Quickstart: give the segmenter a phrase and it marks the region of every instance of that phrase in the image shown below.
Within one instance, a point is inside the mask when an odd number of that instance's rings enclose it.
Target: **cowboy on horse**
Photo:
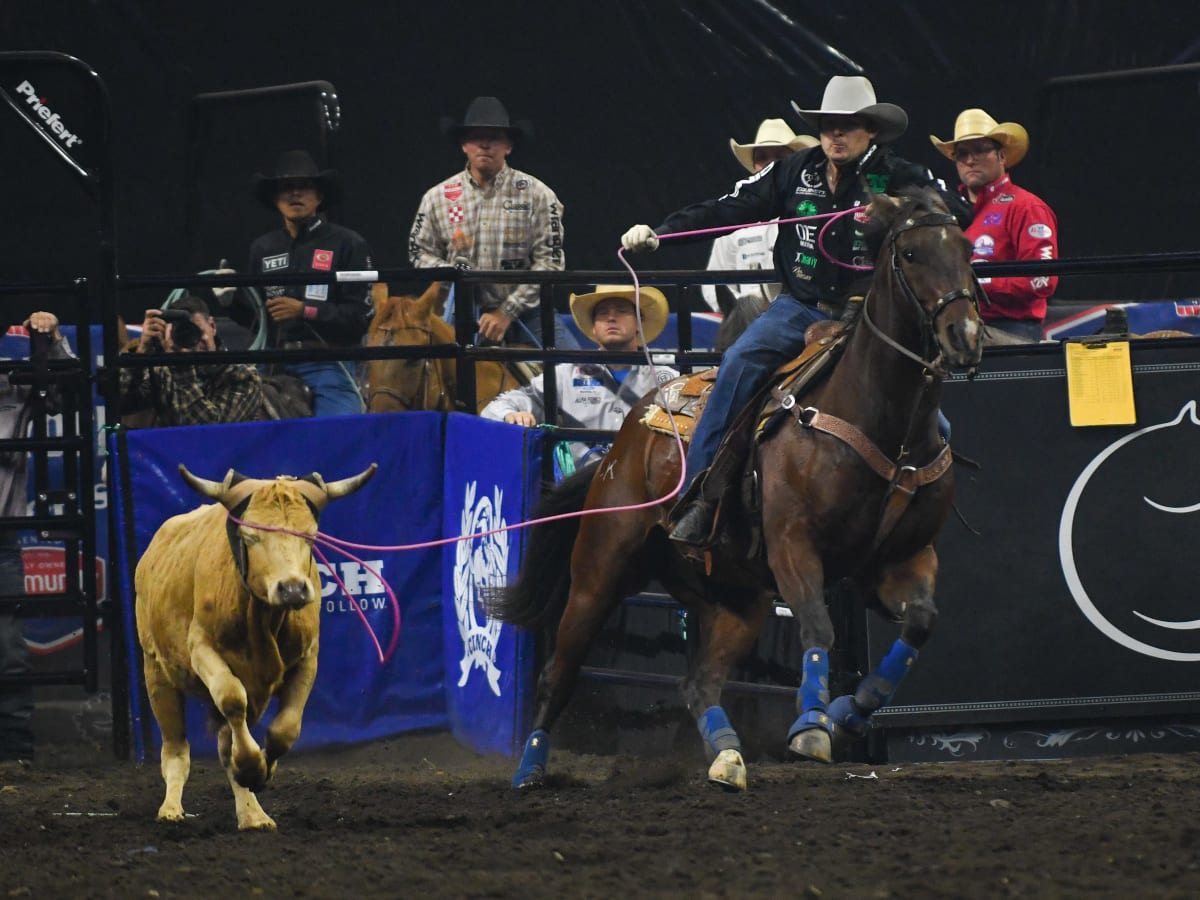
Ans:
[[[741,466],[741,454],[731,437],[716,469],[712,467],[723,438],[737,413],[748,406],[778,367],[797,356],[805,345],[805,332],[812,323],[841,316],[854,289],[854,271],[866,261],[865,215],[857,213],[830,224],[818,241],[824,218],[780,227],[773,258],[784,289],[759,319],[755,320],[725,354],[705,410],[687,451],[687,486],[671,514],[670,539],[687,545],[709,546],[715,538],[715,513],[726,480]],[[826,87],[820,109],[802,109],[793,101],[798,116],[820,133],[820,145],[775,162],[737,184],[723,197],[694,204],[672,214],[656,229],[636,224],[621,237],[625,250],[642,252],[656,250],[660,235],[778,218],[820,216],[867,205],[871,194],[925,186],[935,188],[962,225],[970,222],[970,210],[925,168],[898,157],[885,145],[903,135],[909,121],[906,112],[895,104],[878,102],[871,82],[863,76],[833,76]],[[849,268],[836,260],[854,261]]]

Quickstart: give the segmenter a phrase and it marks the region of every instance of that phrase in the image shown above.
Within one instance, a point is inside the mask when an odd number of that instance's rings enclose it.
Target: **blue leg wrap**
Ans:
[[[797,697],[801,713],[816,708],[824,709],[829,702],[828,671],[828,658],[825,651],[818,649],[811,649],[805,652],[802,673],[802,680]]]
[[[918,651],[902,639],[897,639],[878,667],[861,681],[854,695],[854,699],[861,712],[868,716],[876,710],[886,705],[891,699],[896,689],[918,657]]]
[[[788,736],[789,740],[800,732],[816,728],[829,729],[830,721],[825,709],[830,699],[828,684],[828,658],[825,650],[811,649],[805,652],[802,680],[797,696],[800,715],[792,724]]]
[[[722,751],[728,749],[741,750],[740,739],[731,725],[723,708],[719,706],[713,706],[706,709],[697,719],[698,728],[704,742],[706,753],[710,762]]]
[[[835,699],[828,709],[828,714],[834,726],[856,737],[862,736],[866,729],[866,723],[851,695],[844,695]]]
[[[519,767],[512,780],[513,787],[520,788],[537,786],[542,783],[548,759],[550,746],[548,733],[544,730],[536,729],[528,738],[523,751]]]

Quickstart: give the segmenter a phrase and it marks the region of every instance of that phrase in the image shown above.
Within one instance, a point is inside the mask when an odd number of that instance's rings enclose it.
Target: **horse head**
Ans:
[[[883,332],[896,329],[878,328],[871,317],[891,318],[886,310],[864,308],[864,320],[877,335],[936,375],[944,375],[946,367],[971,368],[981,361],[983,345],[983,324],[979,314],[976,278],[970,264],[971,244],[937,193],[927,188],[903,193],[898,197],[875,193],[867,213],[879,224],[883,237],[878,252],[872,292],[892,294],[895,317],[910,322],[891,336]]]
[[[368,412],[385,412],[427,410],[451,411],[454,405],[454,360],[447,358],[437,359],[409,357],[370,360],[367,366],[366,383]],[[435,282],[419,297],[389,295],[386,283],[375,284],[371,289],[375,312],[368,331],[367,347],[417,347],[454,343],[453,327],[442,319],[449,285]]]

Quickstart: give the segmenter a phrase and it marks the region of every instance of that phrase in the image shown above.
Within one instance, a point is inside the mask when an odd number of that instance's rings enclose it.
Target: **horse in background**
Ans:
[[[368,412],[394,412],[427,410],[448,412],[456,410],[456,360],[450,357],[434,358],[369,359],[366,369],[365,398]],[[375,311],[367,336],[367,347],[402,346],[429,346],[454,344],[456,339],[454,327],[442,318],[450,284],[434,282],[421,296],[390,296],[386,282],[373,285],[372,295]],[[475,364],[476,396],[476,415],[500,393],[526,385],[540,370],[540,364],[480,361]]]
[[[831,763],[834,741],[862,738],[872,713],[886,704],[932,632],[938,614],[933,599],[938,563],[933,543],[951,508],[954,484],[950,452],[936,425],[942,382],[950,368],[973,368],[982,358],[982,330],[970,243],[935,192],[926,190],[895,198],[876,194],[867,212],[877,227],[871,239],[878,260],[861,313],[845,331],[839,360],[802,389],[777,386],[755,414],[756,434],[740,489],[729,492],[722,538],[699,563],[666,538],[670,502],[662,502],[679,482],[681,463],[676,438],[643,425],[658,404],[674,404],[685,379],[669,383],[631,410],[606,458],[545,493],[539,516],[606,509],[612,512],[543,523],[533,528],[518,579],[488,598],[488,613],[523,628],[558,625],[554,649],[539,678],[533,726],[512,784],[519,789],[542,784],[549,753],[549,732],[567,703],[590,644],[619,602],[655,578],[697,618],[701,640],[681,689],[710,758],[709,781],[730,790],[746,790],[747,779],[740,741],[719,701],[731,668],[750,651],[778,593],[792,612],[805,653],[797,700],[799,714],[787,735],[791,755]],[[861,680],[854,693],[830,701],[828,655],[835,633],[825,602],[825,586],[847,577],[868,606],[901,623],[901,634],[883,660]]]

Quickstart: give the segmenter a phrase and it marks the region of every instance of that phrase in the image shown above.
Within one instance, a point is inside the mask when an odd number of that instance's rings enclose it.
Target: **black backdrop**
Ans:
[[[332,153],[347,182],[340,219],[368,237],[381,267],[406,266],[406,235],[421,192],[461,166],[461,154],[437,130],[441,116],[459,117],[473,95],[496,94],[516,117],[532,119],[537,137],[510,160],[553,186],[564,204],[569,268],[614,268],[619,234],[636,221],[655,223],[678,205],[724,192],[741,171],[728,149],[728,139],[749,140],[759,119],[780,115],[799,128],[788,101],[817,106],[828,76],[863,72],[873,79],[880,99],[905,106],[912,121],[898,151],[953,179],[953,166],[932,149],[926,135],[951,136],[956,112],[974,104],[1031,130],[1032,153],[1014,173],[1019,183],[1043,195],[1059,212],[1062,255],[1194,249],[1192,162],[1200,149],[1200,92],[1194,75],[1119,89],[1110,84],[1048,92],[1042,86],[1051,78],[1129,68],[1175,65],[1200,61],[1200,7],[1161,0],[1138,3],[1026,0],[993,6],[861,0],[606,0],[604,4],[535,0],[509,5],[446,0],[438,4],[278,1],[176,5],[123,0],[100,3],[0,2],[0,30],[7,49],[57,50],[80,57],[104,77],[112,101],[120,269],[123,274],[160,274],[212,267],[224,256],[241,269],[248,241],[274,223],[249,197],[250,175],[268,169],[279,150],[313,141],[312,111],[287,106],[218,121],[199,181],[205,199],[186,222],[187,109],[194,94],[322,79],[333,83],[341,100],[342,126]],[[20,280],[85,272],[95,256],[86,197],[63,168],[23,133],[10,111],[0,109],[1,186],[7,213],[0,222],[0,279]],[[1064,286],[1059,295],[1120,299],[1195,291],[1188,275]],[[703,265],[704,247],[665,249],[655,266]]]

